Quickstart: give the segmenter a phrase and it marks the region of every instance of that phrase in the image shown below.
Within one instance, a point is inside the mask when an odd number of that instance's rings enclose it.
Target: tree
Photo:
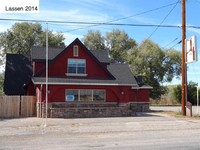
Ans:
[[[121,63],[127,61],[128,51],[132,48],[137,45],[134,39],[130,38],[126,32],[116,29],[115,29],[106,34],[106,38],[107,48],[108,48],[110,52],[111,58],[112,61],[121,62]]]
[[[104,50],[106,49],[105,44],[105,38],[102,36],[100,31],[99,30],[95,31],[89,30],[87,34],[85,35],[83,39],[83,43],[87,46],[88,49],[93,50]]]
[[[98,49],[101,47],[102,50],[102,45],[109,51],[111,58],[111,62],[119,62],[121,63],[128,62],[132,71],[135,76],[144,76],[144,83],[146,83],[153,87],[153,90],[151,90],[150,97],[156,99],[161,98],[159,97],[167,92],[167,88],[161,85],[165,82],[171,82],[174,77],[178,78],[181,73],[181,52],[171,49],[165,50],[161,49],[159,45],[148,39],[144,40],[140,45],[137,45],[136,41],[128,36],[128,34],[123,31],[115,29],[110,32],[107,32],[105,37],[101,35],[100,31],[90,31],[85,35],[84,40],[84,44],[90,49]]]
[[[137,45],[134,39],[130,38],[126,32],[116,29],[115,29],[110,32],[107,32],[105,37],[101,35],[100,31],[88,31],[88,33],[84,36],[83,41],[86,46],[88,49],[95,50],[100,50],[105,49],[103,50],[108,50],[111,57],[111,61],[114,62],[118,62],[122,63],[127,61],[127,52],[132,48]]]
[[[0,96],[3,95],[3,87],[4,79],[4,75],[2,74],[0,74]]]
[[[181,73],[181,61],[182,55],[181,57],[181,52],[173,49],[169,49],[164,51],[165,53],[165,59],[163,63],[164,63],[164,68],[166,68],[166,72],[165,76],[167,78],[163,81],[169,82],[173,80],[172,79],[174,78],[175,75],[178,79],[179,77],[179,76]]]
[[[182,86],[180,84],[176,86],[173,90],[173,95],[177,102],[180,103],[181,103],[182,91]]]
[[[42,33],[42,29],[40,24],[24,23],[16,23],[10,28],[12,29],[8,29],[6,32],[0,33],[0,47],[3,48],[4,52],[7,53],[11,53],[26,54],[30,54],[30,50],[33,45],[38,45],[40,40],[40,34]]]
[[[9,29],[6,32],[0,33],[0,48],[3,49],[4,53],[14,53],[28,55],[30,54],[31,47],[34,46],[45,46],[45,42],[43,41],[46,41],[45,31],[42,31],[42,29],[41,24],[37,23],[30,23],[24,22],[22,23],[16,23]],[[53,32],[51,31],[49,31],[49,45],[52,46],[58,47],[62,47],[64,46],[63,39],[64,41],[64,37],[63,35],[59,33],[53,34]]]
[[[193,105],[197,103],[197,84],[191,81],[190,81],[188,85],[187,86],[187,100],[193,104]],[[182,95],[182,87],[180,84],[176,86],[173,90],[173,94],[176,100],[180,103],[181,103]],[[199,97],[200,99],[200,94]]]
[[[53,33],[53,31],[49,31],[48,34],[48,43],[49,47],[59,47],[64,48],[65,46],[64,42],[63,42],[65,39],[63,34],[59,32],[57,33]],[[39,42],[42,42],[38,45],[42,46],[46,46],[46,32],[42,32],[41,35],[41,41]]]
[[[171,81],[175,76],[179,76],[180,72],[181,56],[179,52],[174,50],[167,50],[165,51],[160,48],[159,45],[148,39],[146,39],[137,47],[131,50],[131,54],[129,56],[129,62],[131,69],[134,74],[135,75],[139,75],[144,77],[144,82],[148,84],[154,88],[151,90],[150,97],[154,99],[160,98],[161,95],[165,94],[167,90],[166,87],[162,86],[162,83]]]

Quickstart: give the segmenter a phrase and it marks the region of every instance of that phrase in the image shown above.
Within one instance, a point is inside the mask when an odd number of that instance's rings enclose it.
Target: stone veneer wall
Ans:
[[[119,103],[121,104],[115,103],[108,103],[104,102],[100,103],[92,102],[87,103],[73,102],[65,102],[63,103],[48,103],[48,117],[53,118],[82,118],[101,117],[120,117],[135,116],[137,111],[138,112],[144,112],[149,111],[149,103],[138,103],[134,102],[128,103]],[[43,117],[43,119],[46,115],[46,107],[45,103],[41,103],[43,104],[41,105],[37,102],[37,113],[38,111],[37,117]],[[39,105],[40,106],[42,106],[42,108],[40,109]],[[42,110],[40,114],[39,110]]]

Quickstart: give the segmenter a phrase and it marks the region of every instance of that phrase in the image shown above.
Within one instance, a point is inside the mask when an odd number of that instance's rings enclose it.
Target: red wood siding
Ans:
[[[27,95],[35,95],[36,93],[33,83],[32,82],[28,85],[27,90],[26,96]]]
[[[45,65],[45,62],[33,62],[33,75],[35,75],[41,68],[45,67],[46,63]]]
[[[107,79],[111,77],[111,76],[106,70],[106,65],[101,65],[94,57],[90,57],[92,56],[83,45],[78,42],[73,42],[73,44],[72,44],[68,47],[52,61],[49,64],[49,70],[48,75],[49,77],[64,78],[68,78],[67,74],[66,76],[67,70],[67,66],[68,60],[69,58],[76,59],[85,59],[86,61],[86,74],[87,74],[86,78]],[[149,90],[141,89],[143,90],[131,89],[131,86],[94,86],[90,85],[86,86],[80,86],[76,85],[72,86],[66,85],[49,85],[48,90],[49,88],[48,101],[51,102],[65,102],[65,90],[68,89],[101,89],[106,91],[106,102],[117,102],[121,103],[132,102],[149,102]],[[44,68],[44,69],[40,76],[44,78],[46,74],[45,72],[45,62],[34,62],[33,65],[35,73],[36,73],[43,68]],[[73,46],[76,45],[80,48],[78,48],[78,56],[74,56],[73,53]],[[42,87],[42,101],[45,101],[45,89],[46,89],[44,84]],[[41,86],[39,85],[35,85],[37,86],[33,88],[37,88],[40,90]],[[73,78],[80,78],[82,77],[73,76]],[[69,77],[72,78],[72,76]]]
[[[79,47],[79,56],[75,57],[73,55],[73,45],[72,45],[62,53],[49,64],[49,77],[68,77],[66,76],[67,70],[67,64],[68,58],[81,59],[85,59],[86,61],[86,70],[87,78],[93,78],[106,79],[110,77],[108,73],[103,69],[106,66],[102,66],[102,67],[89,55],[83,47],[78,44],[80,43],[74,43],[74,45],[78,45]],[[45,63],[36,62],[35,65],[35,70],[38,71],[40,67],[45,65]],[[45,75],[45,69],[41,76],[44,77]],[[73,77],[76,78],[78,77]]]
[[[73,85],[75,86],[53,85],[49,85],[49,94],[48,96],[49,102],[65,102],[65,90],[68,89],[98,89],[105,90],[106,92],[106,102],[119,102],[123,103],[125,102],[129,102],[129,92],[131,89],[131,87],[119,86],[77,86]],[[45,85],[43,85],[42,92],[42,101],[45,101]],[[39,85],[36,87],[40,89],[40,85]]]
[[[149,102],[149,90],[147,89],[137,89],[139,90],[136,89],[134,90],[129,90],[129,94],[130,98],[129,96],[129,102]]]

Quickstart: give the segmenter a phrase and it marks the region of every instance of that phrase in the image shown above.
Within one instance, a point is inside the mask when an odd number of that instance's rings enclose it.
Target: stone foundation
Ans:
[[[48,118],[78,118],[107,117],[123,117],[132,116],[136,115],[136,112],[142,112],[149,111],[149,103],[117,103],[97,102],[89,102],[85,103],[81,102],[64,102],[62,103],[48,103]],[[37,117],[43,117],[43,119],[46,115],[46,105],[45,103],[39,104],[41,103],[37,103]]]

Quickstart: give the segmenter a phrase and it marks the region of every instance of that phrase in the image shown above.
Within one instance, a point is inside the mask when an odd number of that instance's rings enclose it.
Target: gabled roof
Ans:
[[[102,63],[110,63],[110,59],[108,55],[108,52],[105,50],[90,50],[91,53]]]
[[[31,53],[31,59],[35,61],[45,61],[46,57],[46,47],[42,47],[34,46],[33,48],[32,46]],[[55,48],[49,47],[48,50],[49,55],[48,53],[48,59],[51,60],[52,60],[65,49],[63,48]]]
[[[82,79],[63,78],[49,78],[49,84],[72,85],[105,85],[122,86],[129,86],[138,87],[138,85],[127,64],[111,64],[106,67],[108,67],[108,71],[116,78],[114,79],[109,79],[105,80],[99,79],[86,79],[80,78]],[[45,82],[45,77],[33,77],[33,83],[36,84],[44,84]]]
[[[40,47],[34,46],[33,48],[32,46],[31,53],[31,59],[34,61],[45,61],[46,59],[46,47]],[[96,57],[99,62],[104,63],[110,63],[110,58],[108,56],[108,52],[105,50],[89,50],[94,57]],[[52,60],[54,59],[66,49],[67,48],[55,48],[49,47],[48,50],[48,60]],[[79,39],[78,38],[73,42],[77,41],[81,43]]]
[[[70,46],[74,45],[75,44],[79,43],[82,48],[87,54],[91,56],[91,57],[110,77],[110,78],[114,78],[113,76],[104,66],[105,62],[107,64],[109,64],[109,59],[107,51],[97,52],[93,51],[93,53],[89,50],[87,48],[77,37],[75,40],[64,49],[58,48],[48,48],[49,52],[48,53],[48,57],[51,62],[52,62],[58,57],[68,50]],[[42,61],[42,62],[46,60],[46,48],[44,47],[33,47],[32,49],[31,56],[33,61]],[[45,72],[45,66],[43,67],[34,75],[39,76],[44,70]],[[103,58],[104,57],[106,58]]]
[[[5,74],[4,87],[4,91],[6,95],[24,95],[25,91],[25,86],[31,82],[32,74],[32,67],[31,62],[29,58],[24,56],[20,54],[7,54],[6,57],[6,63]]]
[[[125,84],[138,85],[136,80],[131,71],[128,65],[129,64],[112,64],[107,66],[109,73],[110,71],[112,75],[116,78],[116,82],[118,82],[118,84]]]

